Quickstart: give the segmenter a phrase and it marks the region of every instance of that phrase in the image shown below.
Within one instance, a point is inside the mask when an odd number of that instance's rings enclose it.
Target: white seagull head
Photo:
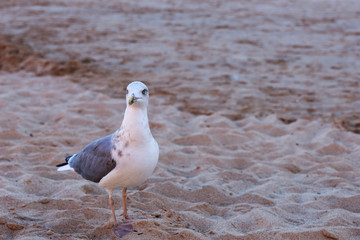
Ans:
[[[139,81],[134,81],[127,86],[126,93],[126,97],[127,107],[138,107],[147,108],[148,104],[149,96],[149,91],[146,85],[143,83]]]

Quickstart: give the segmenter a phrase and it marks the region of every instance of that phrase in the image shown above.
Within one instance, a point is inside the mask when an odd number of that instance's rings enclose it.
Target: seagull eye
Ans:
[[[126,96],[129,92],[128,89],[126,89]]]
[[[143,95],[146,95],[148,91],[147,89],[144,89],[142,92]]]

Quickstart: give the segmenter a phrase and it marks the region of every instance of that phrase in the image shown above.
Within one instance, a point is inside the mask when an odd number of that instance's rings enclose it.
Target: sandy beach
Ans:
[[[144,81],[150,90],[149,116],[151,130],[160,147],[160,160],[152,176],[143,185],[128,190],[128,214],[136,218],[133,223],[134,232],[128,234],[122,239],[184,239],[245,240],[360,239],[360,26],[360,1],[297,0],[218,1],[84,1],[15,0],[0,2],[0,239],[118,239],[113,233],[111,212],[105,190],[73,172],[58,172],[55,166],[63,161],[65,157],[79,151],[90,142],[113,132],[120,127],[125,108],[125,88],[131,81]],[[121,215],[121,188],[114,195],[117,217]]]

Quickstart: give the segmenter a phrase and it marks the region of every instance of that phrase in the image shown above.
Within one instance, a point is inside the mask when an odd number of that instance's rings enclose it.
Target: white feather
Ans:
[[[66,165],[61,167],[60,167],[56,170],[59,171],[65,171],[70,170],[74,171],[75,170],[68,165]]]

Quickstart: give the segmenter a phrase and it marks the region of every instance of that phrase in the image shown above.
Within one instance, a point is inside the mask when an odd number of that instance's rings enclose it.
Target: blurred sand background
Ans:
[[[71,172],[57,172],[54,166],[63,161],[64,157],[80,150],[89,142],[112,132],[120,126],[125,106],[125,88],[130,81],[141,80],[149,86],[151,96],[149,114],[153,134],[160,146],[160,161],[154,173],[142,186],[128,191],[129,215],[140,219],[133,224],[137,232],[126,235],[124,239],[360,239],[360,34],[360,1],[327,0],[181,1],[93,1],[2,0],[0,7],[0,239],[116,239],[111,227],[112,219],[106,191]],[[122,211],[120,191],[116,191],[115,204],[118,217]]]

